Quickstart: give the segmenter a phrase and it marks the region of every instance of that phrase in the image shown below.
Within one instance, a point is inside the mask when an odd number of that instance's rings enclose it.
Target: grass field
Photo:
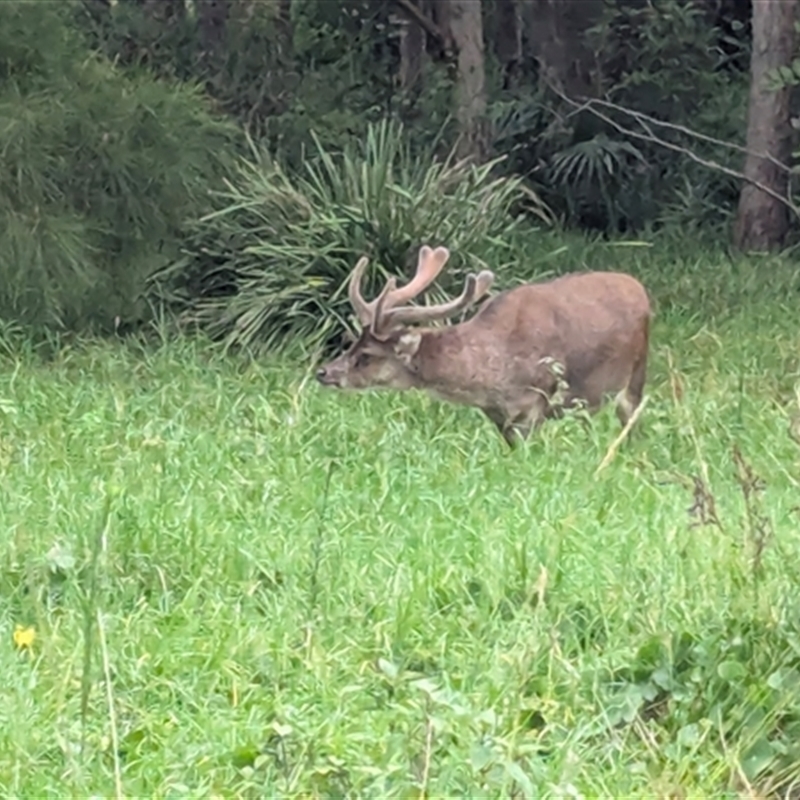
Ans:
[[[19,341],[0,355],[0,790],[4,796],[543,796],[787,796],[800,778],[800,446],[788,433],[800,376],[799,280],[789,260],[731,261],[708,250],[694,255],[595,244],[553,256],[595,266],[618,263],[645,277],[657,303],[648,404],[636,434],[597,472],[619,428],[610,408],[586,426],[576,416],[546,426],[530,444],[512,453],[478,412],[444,405],[418,395],[338,395],[316,387],[308,360],[245,362],[197,341],[177,340],[162,346],[78,341],[48,356]]]

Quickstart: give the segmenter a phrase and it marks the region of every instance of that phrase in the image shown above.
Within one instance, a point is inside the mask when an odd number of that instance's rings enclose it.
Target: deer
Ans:
[[[548,419],[562,416],[565,409],[581,406],[594,415],[612,394],[616,399],[616,413],[623,427],[627,425],[642,402],[647,366],[651,310],[647,291],[635,277],[619,272],[574,272],[546,281],[522,284],[489,297],[470,318],[456,324],[434,327],[430,324],[445,321],[477,304],[488,292],[496,276],[488,269],[466,276],[462,294],[441,304],[421,306],[409,304],[437,279],[451,255],[447,247],[421,246],[415,276],[400,288],[391,276],[378,296],[368,303],[361,294],[361,282],[369,259],[365,256],[358,261],[348,278],[348,299],[362,329],[349,348],[315,372],[319,384],[343,390],[386,389],[402,390],[421,389],[444,401],[480,408],[512,449]]]

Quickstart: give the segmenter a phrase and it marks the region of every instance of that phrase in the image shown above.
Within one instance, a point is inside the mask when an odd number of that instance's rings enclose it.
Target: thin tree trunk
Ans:
[[[478,161],[485,156],[487,148],[486,123],[486,98],[482,9],[480,0],[447,0],[449,25],[457,55],[456,112],[459,125],[459,141],[457,151],[461,157],[472,156]]]
[[[426,33],[418,22],[408,16],[404,16],[400,30],[400,60],[399,81],[402,91],[409,91],[415,88],[421,75],[426,49]],[[424,0],[416,4],[424,15],[426,12]]]
[[[494,35],[495,52],[503,70],[504,88],[509,88],[517,84],[522,57],[522,27],[519,4],[516,0],[496,0],[495,37]]]
[[[228,0],[196,0],[199,30],[204,52],[206,55],[219,52],[225,37],[229,8]]]
[[[455,46],[453,39],[451,24],[451,0],[432,0],[432,4],[431,8],[434,21],[437,26],[441,36],[440,43],[443,57],[447,57],[452,56],[455,50]]]
[[[746,158],[744,172],[748,179],[758,182],[783,196],[788,191],[788,173],[766,159],[754,154],[765,154],[788,166],[791,157],[790,86],[772,92],[768,85],[769,74],[777,68],[790,65],[794,56],[795,36],[794,27],[796,0],[753,0],[752,13],[753,39],[751,61],[751,78],[748,108],[747,147],[750,152]],[[765,251],[781,246],[789,227],[789,218],[786,206],[748,182],[742,187],[734,230],[734,243],[739,249]]]
[[[584,31],[599,20],[604,10],[604,3],[599,0],[521,0],[527,38],[540,65],[542,78],[553,81],[570,96],[592,95],[593,91],[591,75],[592,63],[592,54],[585,44]]]

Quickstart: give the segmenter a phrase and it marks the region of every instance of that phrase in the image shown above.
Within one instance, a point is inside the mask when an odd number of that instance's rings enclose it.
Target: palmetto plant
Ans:
[[[640,151],[631,142],[610,139],[604,134],[598,134],[591,139],[577,143],[553,156],[548,170],[551,183],[562,190],[571,217],[580,216],[588,207],[595,206],[607,220],[609,229],[616,229],[624,213],[625,198],[622,190],[633,185],[632,174],[636,169],[647,168],[647,163]]]
[[[181,306],[184,318],[231,345],[270,349],[297,340],[313,348],[329,340],[350,314],[342,284],[359,257],[367,253],[373,261],[372,288],[381,285],[387,271],[404,271],[422,242],[445,243],[454,253],[454,266],[447,278],[459,283],[463,267],[472,267],[493,242],[502,241],[517,224],[517,217],[526,209],[548,220],[547,209],[517,178],[495,177],[492,163],[479,166],[451,159],[441,162],[412,156],[401,124],[382,122],[369,128],[364,141],[357,141],[334,155],[315,138],[316,148],[299,175],[290,175],[280,164],[254,149],[254,160],[241,163],[237,175],[217,197],[218,210],[196,221],[185,256],[160,273],[154,282],[155,294]]]

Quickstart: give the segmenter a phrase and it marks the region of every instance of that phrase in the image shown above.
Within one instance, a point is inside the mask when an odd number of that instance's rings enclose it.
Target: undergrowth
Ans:
[[[366,254],[385,269],[395,272],[415,263],[419,245],[434,236],[442,237],[458,256],[447,277],[457,274],[457,266],[479,264],[487,249],[503,252],[502,242],[521,224],[523,208],[533,217],[550,221],[540,200],[517,178],[494,175],[495,162],[477,166],[467,161],[414,156],[402,126],[384,122],[370,127],[364,141],[356,140],[341,153],[327,150],[318,139],[300,174],[288,174],[280,164],[257,150],[255,162],[243,162],[225,192],[214,193],[215,210],[192,225],[182,256],[152,278],[153,299],[180,312],[183,321],[232,346],[270,351],[299,339],[310,345],[327,343],[340,327],[348,306],[341,286],[359,258]]]
[[[44,356],[16,341],[0,352],[0,658],[5,700],[0,707],[0,787],[4,795],[252,796],[788,796],[800,775],[800,619],[797,611],[800,448],[789,432],[800,368],[794,273],[790,262],[733,261],[698,247],[694,272],[688,248],[669,249],[564,243],[575,267],[614,260],[644,277],[656,301],[648,404],[636,434],[597,472],[619,428],[610,409],[585,426],[575,416],[546,426],[528,445],[512,453],[478,412],[446,405],[416,394],[337,395],[314,385],[312,360],[245,361],[196,340],[179,339],[161,346],[79,341]],[[530,268],[559,271],[561,255]]]

